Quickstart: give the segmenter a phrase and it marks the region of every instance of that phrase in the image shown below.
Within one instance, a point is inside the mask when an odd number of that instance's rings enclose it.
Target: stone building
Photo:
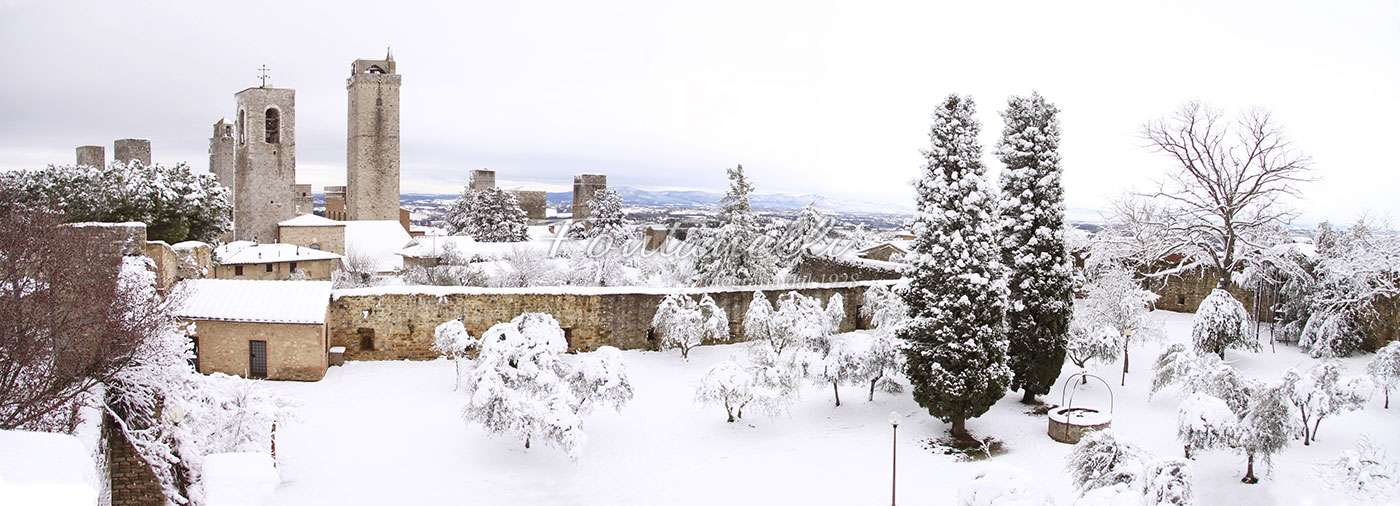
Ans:
[[[151,151],[151,142],[147,139],[119,139],[114,142],[113,161],[128,164],[138,163],[142,165],[148,166],[152,164]]]
[[[249,378],[315,381],[324,376],[328,360],[326,316],[330,298],[331,283],[324,281],[259,281],[206,279],[186,281],[187,298],[175,313],[194,342],[196,368],[205,375],[217,372]]]
[[[495,187],[495,171],[484,169],[470,171],[469,188],[474,191],[482,191],[491,189]]]
[[[227,188],[233,189],[235,180],[235,125],[224,117],[213,125],[213,135],[209,140],[209,171],[216,176],[219,183]]]
[[[343,255],[290,244],[258,244],[246,241],[236,241],[218,247],[212,252],[217,261],[213,277],[217,279],[252,280],[288,280],[298,271],[304,271],[309,280],[330,280],[333,272],[340,268]]]
[[[293,186],[295,182],[295,90],[263,87],[247,88],[236,94],[237,108],[235,123],[235,177],[234,190],[235,240],[270,242],[277,237],[277,223],[295,217]]]
[[[278,242],[323,251],[344,255],[346,250],[345,245],[346,222],[308,214],[278,223],[279,231]]]
[[[341,221],[346,221],[346,186],[327,186],[323,188],[326,206],[325,217],[332,220]]]
[[[348,220],[398,220],[400,197],[400,123],[399,103],[401,76],[396,73],[396,64],[390,52],[383,60],[355,60],[352,65],[352,72],[346,83],[348,96],[347,183],[346,208]]]
[[[76,165],[97,168],[105,168],[105,148],[102,146],[90,145],[88,146],[80,146],[76,148]]]
[[[606,175],[598,174],[579,174],[574,177],[573,190],[572,216],[575,221],[582,220],[588,217],[589,211],[587,203],[593,199],[594,192],[607,188]]]
[[[312,188],[310,184],[293,184],[293,193],[294,211],[296,215],[307,215],[313,213],[314,203],[314,198],[312,194]]]

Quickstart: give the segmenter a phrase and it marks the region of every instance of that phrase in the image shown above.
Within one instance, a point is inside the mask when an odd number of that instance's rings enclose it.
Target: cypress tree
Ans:
[[[996,238],[996,201],[993,187],[986,180],[977,136],[980,126],[973,118],[974,105],[970,98],[950,95],[934,113],[923,176],[916,184],[919,210],[914,226],[915,240],[910,284],[902,294],[908,306],[910,321],[898,333],[906,342],[906,372],[916,401],[934,417],[951,424],[954,437],[966,437],[965,420],[982,415],[1005,394],[1011,374],[1006,365],[1005,308],[1007,291]]]
[[[1056,108],[1036,92],[1029,97],[1011,97],[1002,115],[1005,125],[996,153],[1005,168],[1000,177],[1001,189],[1000,217],[1002,262],[1006,266],[1009,295],[1007,314],[1009,368],[1014,372],[1011,388],[1024,390],[1022,402],[1033,403],[1036,396],[1048,393],[1059,376],[1065,360],[1069,323],[1072,314],[1071,273],[1064,238],[1064,202],[1058,146],[1061,133]]]

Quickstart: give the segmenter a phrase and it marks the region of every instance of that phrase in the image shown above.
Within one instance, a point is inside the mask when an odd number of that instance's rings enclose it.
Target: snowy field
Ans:
[[[740,351],[737,345],[698,347],[685,362],[678,352],[623,352],[636,397],[620,414],[603,408],[585,420],[588,443],[577,464],[555,448],[540,443],[527,450],[519,439],[488,436],[480,426],[466,427],[459,414],[465,398],[453,389],[453,364],[445,359],[431,362],[352,362],[331,369],[321,382],[268,382],[272,387],[302,399],[301,422],[278,428],[277,451],[283,481],[268,503],[277,505],[620,504],[672,505],[767,504],[878,505],[890,502],[891,430],[887,417],[893,409],[906,417],[897,434],[899,504],[957,505],[957,489],[985,464],[963,461],[925,448],[927,440],[946,436],[947,427],[915,404],[909,394],[877,394],[873,403],[859,385],[842,387],[842,406],[834,407],[830,388],[808,384],[789,418],[769,419],[753,415],[735,424],[726,423],[723,408],[693,403],[694,388],[706,369]],[[1324,420],[1316,444],[1305,448],[1297,439],[1252,486],[1239,483],[1246,465],[1243,455],[1219,450],[1202,453],[1194,462],[1196,504],[1332,505],[1362,503],[1326,489],[1315,469],[1319,463],[1332,460],[1363,434],[1400,457],[1400,405],[1385,411],[1378,393],[1365,409]],[[1180,457],[1183,451],[1174,431],[1178,397],[1170,391],[1148,400],[1151,366],[1160,349],[1173,342],[1189,343],[1191,315],[1158,311],[1152,317],[1163,319],[1168,340],[1133,348],[1126,388],[1119,386],[1120,362],[1090,368],[1114,386],[1114,429],[1159,457]],[[1046,416],[1028,414],[1017,393],[1009,394],[982,417],[968,421],[970,432],[1003,440],[1007,451],[991,460],[1022,468],[1060,505],[1070,505],[1078,498],[1063,463],[1071,447],[1048,438]],[[1274,382],[1288,367],[1315,362],[1289,345],[1270,352],[1266,341],[1263,353],[1228,351],[1227,358],[1249,376]],[[1080,392],[1074,404],[1108,406],[1102,386]],[[1362,373],[1370,354],[1343,360],[1348,373]],[[1045,401],[1058,404],[1062,395],[1059,383]],[[1077,368],[1068,363],[1060,383]]]

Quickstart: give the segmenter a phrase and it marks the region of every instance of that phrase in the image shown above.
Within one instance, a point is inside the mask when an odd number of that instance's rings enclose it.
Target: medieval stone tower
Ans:
[[[596,192],[607,187],[606,175],[600,174],[586,174],[579,174],[574,177],[572,200],[572,219],[576,221],[586,219],[591,213],[587,203],[593,199]]]
[[[225,118],[221,118],[218,122],[213,125],[213,135],[209,140],[209,171],[215,175],[220,184],[230,189],[234,188],[235,178],[235,124]]]
[[[346,211],[348,220],[399,220],[400,184],[400,123],[399,104],[401,76],[397,74],[392,54],[388,53],[383,60],[356,60],[352,65],[352,73],[347,80],[348,102],[347,180]]]
[[[274,243],[278,236],[277,223],[294,217],[293,186],[295,182],[295,90],[264,87],[255,87],[236,93],[237,111],[235,119],[234,204],[235,239]]]

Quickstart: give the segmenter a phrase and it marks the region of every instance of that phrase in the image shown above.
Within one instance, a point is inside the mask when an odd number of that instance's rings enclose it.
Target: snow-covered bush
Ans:
[[[1287,293],[1284,332],[1297,338],[1299,345],[1316,358],[1347,356],[1358,348],[1380,317],[1376,309],[1378,303],[1400,294],[1400,236],[1363,218],[1343,232],[1325,223],[1319,225],[1316,257],[1299,259],[1300,282],[1296,283],[1301,289]]]
[[[1198,451],[1229,447],[1233,444],[1239,421],[1238,417],[1222,399],[1203,393],[1198,392],[1191,395],[1180,404],[1177,415],[1178,437],[1183,444],[1185,457],[1190,458]]]
[[[838,293],[831,296],[828,301],[825,310],[828,320],[829,328],[828,333],[832,334],[840,332],[840,327],[846,316],[843,296]]]
[[[1293,413],[1288,397],[1288,385],[1284,382],[1256,388],[1250,398],[1248,408],[1238,426],[1234,445],[1247,455],[1247,470],[1242,482],[1247,483],[1258,482],[1253,470],[1255,459],[1261,459],[1265,465],[1272,466],[1272,456],[1287,447],[1291,440],[1299,431],[1299,424]]]
[[[478,267],[467,265],[440,265],[432,267],[413,266],[406,270],[403,275],[403,283],[410,285],[457,286],[488,286],[489,282],[486,275]]]
[[[869,384],[869,401],[873,401],[874,394],[877,389],[887,393],[898,393],[903,391],[903,386],[897,379],[904,368],[904,355],[894,332],[882,332],[877,330],[871,334],[871,339],[859,361],[860,365],[857,375],[857,380]]]
[[[1188,462],[1180,459],[1168,459],[1155,462],[1145,476],[1145,502],[1147,506],[1192,506],[1192,491],[1193,475]]]
[[[449,231],[453,233],[464,233],[481,242],[516,242],[528,240],[528,219],[525,213],[520,207],[514,194],[497,188],[479,191],[464,187],[462,194],[450,206],[443,217]]]
[[[490,278],[490,285],[496,287],[517,287],[550,286],[558,284],[558,279],[551,259],[546,252],[531,248],[513,247],[510,252],[501,260],[505,268]]]
[[[1335,459],[1318,466],[1317,471],[1318,476],[1325,486],[1335,491],[1343,493],[1363,504],[1382,504],[1395,497],[1400,486],[1400,473],[1395,462],[1388,457],[1384,447],[1372,443],[1368,437],[1364,435],[1353,443],[1353,447],[1345,451]]]
[[[583,358],[578,366],[572,367],[561,357],[568,348],[563,331],[551,315],[540,313],[524,313],[510,321],[494,325],[481,336],[478,356],[466,373],[465,390],[469,401],[461,413],[467,424],[480,424],[491,434],[511,434],[524,439],[527,449],[533,439],[540,438],[566,452],[572,459],[577,460],[586,441],[580,416],[591,411],[593,403],[601,403],[618,408],[631,397],[631,388],[617,353],[605,350],[601,356]]]
[[[780,351],[774,348],[771,341],[753,341],[747,345],[747,370],[752,378],[751,388],[752,396],[750,402],[752,411],[757,411],[772,417],[784,416],[793,404],[800,398],[800,382],[803,377],[803,353],[800,347],[790,347]]]
[[[1067,457],[1067,463],[1073,482],[1081,492],[1122,484],[1139,491],[1143,489],[1137,485],[1138,480],[1145,475],[1151,457],[1143,450],[1134,444],[1122,438],[1112,428],[1088,433],[1076,444]]]
[[[1223,400],[1237,416],[1243,413],[1247,408],[1254,385],[1237,370],[1214,355],[1200,355],[1193,350],[1177,343],[1169,347],[1158,359],[1154,367],[1155,372],[1150,397],[1164,389],[1176,386],[1184,396],[1196,393],[1204,393]]]
[[[976,473],[973,478],[958,487],[958,506],[1053,506],[1053,502],[1031,476],[1018,468],[1000,463],[986,462]]]
[[[743,338],[747,341],[766,341],[772,338],[772,321],[773,309],[766,297],[761,291],[755,291],[743,319]]]
[[[836,406],[840,406],[839,388],[840,384],[849,384],[860,378],[863,354],[860,350],[856,350],[847,340],[839,339],[832,339],[825,354],[813,360],[808,366],[808,376],[819,385],[831,384]]]
[[[1225,290],[1216,288],[1202,301],[1193,319],[1192,336],[1194,345],[1199,353],[1215,353],[1223,360],[1225,350],[1233,348],[1259,352],[1261,347],[1256,337],[1250,334],[1247,324],[1250,318],[1243,305]]]
[[[601,404],[620,412],[623,406],[633,398],[633,389],[623,363],[621,352],[617,347],[603,346],[590,353],[580,355],[578,361],[573,370],[565,379],[576,401],[574,410],[580,415],[585,416],[592,413],[596,405]]]
[[[709,295],[703,295],[698,303],[689,297],[681,294],[671,294],[662,300],[651,322],[660,338],[659,345],[661,349],[681,349],[683,359],[687,359],[690,349],[701,344],[706,339],[713,341],[729,341],[729,322],[725,311],[717,305]]]
[[[875,331],[894,334],[895,327],[908,318],[908,309],[905,305],[903,298],[890,288],[884,285],[875,285],[866,290],[861,308],[861,316],[869,318]]]
[[[796,292],[789,292],[778,297],[776,308],[771,318],[769,342],[774,350],[781,354],[790,347],[800,348],[807,347],[824,353],[828,345],[828,338],[831,334],[831,320],[825,310],[816,299],[802,295]]]
[[[460,387],[461,381],[461,361],[466,358],[466,353],[477,347],[479,341],[468,333],[460,319],[454,319],[438,325],[435,329],[435,339],[431,349],[440,355],[454,361],[455,377],[454,390]]]
[[[1341,376],[1341,364],[1335,361],[1325,361],[1302,373],[1297,372],[1296,368],[1285,372],[1284,381],[1287,386],[1289,398],[1298,409],[1302,421],[1304,444],[1308,445],[1315,440],[1318,427],[1324,418],[1337,414],[1362,408],[1374,389],[1372,381],[1366,376]]]
[[[695,394],[696,401],[703,405],[720,404],[726,409],[727,421],[731,423],[742,416],[744,407],[753,399],[752,384],[753,378],[740,364],[730,359],[710,367],[702,378]]]
[[[1384,408],[1388,409],[1390,391],[1400,384],[1400,341],[1394,341],[1376,351],[1375,357],[1368,363],[1367,370],[1375,383],[1384,391],[1385,399]]]

